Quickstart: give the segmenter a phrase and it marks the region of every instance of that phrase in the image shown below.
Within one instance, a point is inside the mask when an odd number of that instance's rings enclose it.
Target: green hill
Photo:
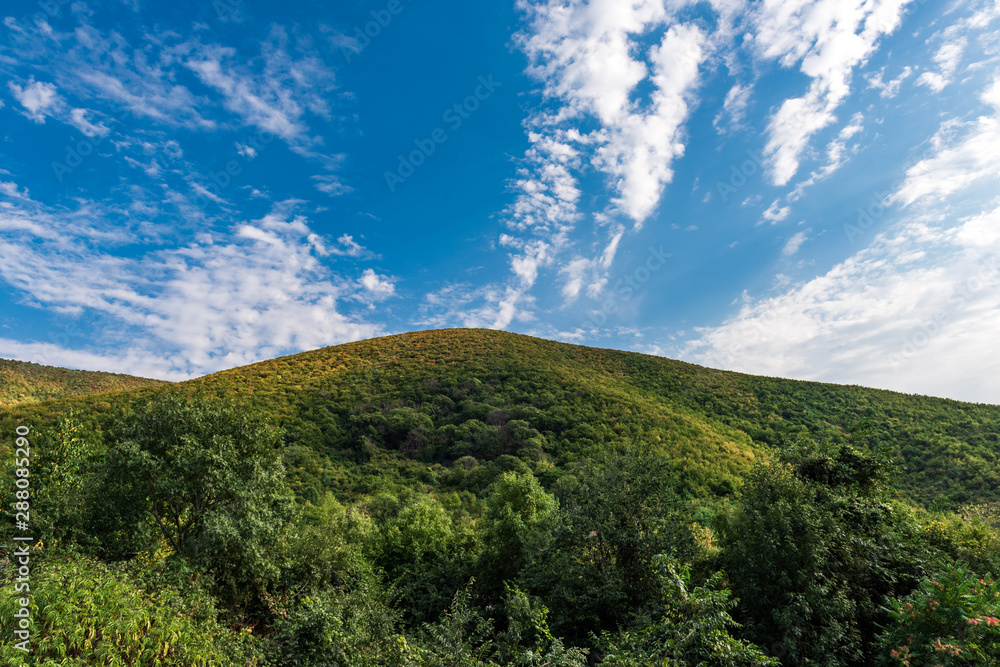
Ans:
[[[346,344],[254,364],[174,385],[183,392],[241,397],[264,410],[286,429],[287,461],[296,491],[311,498],[328,488],[347,498],[398,486],[478,488],[517,459],[530,467],[541,480],[551,483],[583,459],[615,445],[640,443],[673,461],[682,487],[695,497],[730,494],[757,456],[807,436],[818,441],[843,442],[862,429],[869,445],[885,448],[905,464],[897,484],[901,495],[924,506],[948,508],[1000,499],[1000,408],[856,387],[760,377],[711,369],[659,357],[559,343],[500,331],[459,329],[418,332]],[[103,397],[80,397],[20,408],[3,416],[9,430],[12,418],[41,420],[70,406],[100,412],[109,406]]]
[[[1000,650],[996,613],[1000,548],[998,512],[1000,408],[875,390],[750,376],[644,355],[570,345],[497,331],[445,330],[390,336],[280,358],[180,383],[27,403],[0,410],[0,452],[14,481],[1,489],[0,622],[10,627],[32,614],[35,655],[0,646],[2,664],[116,664],[308,666],[343,664],[371,667],[550,665],[562,667],[707,664],[860,667],[914,655],[918,665],[961,655],[962,664],[980,664]],[[16,538],[29,529],[36,540],[31,552],[31,601],[14,593]],[[24,436],[19,464],[12,451],[16,425]]]
[[[0,409],[22,404],[33,403],[66,397],[81,396],[133,389],[154,385],[165,384],[161,381],[112,373],[73,370],[42,365],[34,363],[0,359]]]

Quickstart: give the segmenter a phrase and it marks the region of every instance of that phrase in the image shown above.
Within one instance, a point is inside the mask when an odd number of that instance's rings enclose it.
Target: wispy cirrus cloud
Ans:
[[[825,273],[772,295],[756,298],[746,295],[739,311],[718,326],[699,329],[697,337],[678,350],[682,357],[698,363],[768,375],[860,384],[974,400],[985,396],[1000,403],[1000,365],[994,361],[995,333],[1000,325],[1000,211],[994,196],[1000,186],[1000,171],[994,158],[1000,148],[1000,78],[994,78],[979,96],[990,113],[962,126],[948,119],[935,139],[932,154],[911,167],[890,200],[905,208],[907,214],[874,238],[870,246],[839,263]],[[805,238],[802,232],[788,240],[784,255],[795,255]],[[983,211],[956,218],[956,211],[978,202]]]
[[[849,95],[853,71],[874,51],[882,37],[895,31],[900,25],[904,9],[913,0],[822,0],[810,4],[795,0],[777,0],[758,4],[752,14],[751,44],[760,59],[776,59],[784,68],[799,65],[799,70],[811,80],[805,95],[785,100],[771,117],[768,127],[769,137],[765,150],[772,182],[777,185],[786,185],[798,172],[801,159],[813,136],[836,121],[836,111]]]
[[[959,37],[951,41],[944,43],[935,54],[933,60],[940,69],[936,72],[926,71],[917,78],[917,84],[926,86],[935,92],[941,92],[950,82],[956,71],[968,44],[966,37]]]
[[[390,278],[368,269],[355,279],[350,276],[351,268],[336,270],[324,261],[326,245],[345,255],[359,255],[364,250],[345,235],[335,242],[326,241],[312,231],[304,217],[290,214],[287,206],[280,206],[259,220],[234,224],[226,231],[198,237],[165,250],[152,247],[140,255],[117,255],[116,248],[139,240],[107,219],[114,213],[90,206],[77,211],[54,211],[28,199],[0,208],[0,276],[24,304],[91,319],[104,328],[109,349],[126,340],[133,352],[104,367],[127,370],[135,350],[156,350],[164,365],[144,371],[160,377],[188,377],[285,354],[382,334],[383,328],[350,311],[347,303],[358,300],[369,304],[392,297],[396,289]],[[78,365],[89,359],[112,360],[119,356],[109,350],[92,348],[55,350],[48,346],[45,358],[64,359],[79,355]],[[30,273],[18,269],[27,263],[34,267]],[[18,346],[26,350],[48,343]]]
[[[728,91],[723,104],[723,108],[715,117],[713,124],[717,131],[722,134],[742,128],[745,115],[750,103],[753,89],[750,85],[742,83],[736,83]]]
[[[700,80],[700,67],[710,51],[710,36],[695,22],[672,21],[673,13],[663,0],[645,0],[626,6],[612,0],[561,2],[519,0],[518,5],[529,26],[517,38],[529,61],[528,74],[540,83],[547,106],[525,120],[531,147],[526,153],[514,185],[517,198],[506,212],[505,222],[514,235],[502,235],[501,246],[510,249],[511,282],[505,287],[496,286],[482,294],[493,302],[483,307],[493,312],[492,326],[504,328],[516,317],[531,318],[522,308],[528,294],[544,270],[553,270],[553,278],[564,281],[562,294],[572,301],[584,290],[591,295],[599,294],[628,220],[637,231],[656,210],[666,184],[673,179],[673,162],[684,154],[684,124],[696,102],[695,93]],[[585,216],[579,208],[580,177],[591,169],[604,176],[610,188],[604,209],[592,212],[597,229],[604,229],[601,247],[588,257],[572,247],[571,235]],[[642,85],[651,89],[647,96],[636,94]]]
[[[267,38],[262,42],[260,56],[248,59],[233,48],[216,45],[193,45],[184,59],[185,66],[193,72],[203,84],[221,94],[224,107],[241,118],[246,124],[276,135],[287,141],[295,149],[307,149],[318,141],[310,133],[306,118],[309,114],[323,118],[329,118],[331,92],[336,88],[334,74],[317,55],[296,44],[282,26],[272,26]]]
[[[920,161],[907,170],[904,184],[894,195],[894,200],[906,206],[925,199],[940,200],[988,179],[994,179],[1000,176],[1000,165],[997,160],[1000,150],[1000,78],[996,78],[983,92],[980,99],[992,109],[992,114],[984,115],[968,123],[946,122],[932,142],[938,149],[933,155]],[[949,141],[963,125],[965,132],[958,140]]]

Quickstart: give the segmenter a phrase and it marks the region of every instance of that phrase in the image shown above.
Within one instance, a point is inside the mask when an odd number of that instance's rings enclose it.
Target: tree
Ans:
[[[89,494],[89,475],[98,459],[97,435],[90,426],[71,410],[67,413],[57,416],[55,424],[33,435],[30,459],[31,481],[30,491],[15,489],[13,483],[2,490],[5,509],[12,508],[18,493],[31,496],[31,522],[38,537],[45,545],[52,547],[74,542],[85,542],[86,499]]]
[[[735,514],[723,522],[723,563],[735,594],[743,601],[737,611],[750,639],[782,656],[784,665],[819,665],[870,664],[878,625],[887,619],[884,606],[890,599],[910,592],[926,571],[931,554],[922,542],[917,525],[884,498],[891,461],[882,456],[865,454],[849,444],[834,448],[805,442],[785,453],[782,461],[758,464],[749,476]]]
[[[638,614],[650,613],[660,604],[653,558],[660,553],[687,559],[694,555],[695,545],[684,510],[674,490],[674,468],[661,456],[631,447],[598,457],[577,471],[574,479],[562,478],[558,493],[564,505],[562,520],[557,530],[553,546],[526,575],[526,586],[544,597],[554,611],[552,626],[556,631],[574,641],[585,641],[590,633],[616,629],[627,624]]]
[[[450,604],[452,592],[466,579],[476,546],[471,528],[456,523],[441,502],[434,497],[416,495],[401,503],[388,496],[375,497],[367,510],[382,515],[376,519],[377,527],[365,550],[372,563],[384,571],[387,581],[392,582],[394,599],[406,612],[406,622],[423,622],[435,617]],[[397,505],[392,509],[385,507],[379,509],[376,505]]]
[[[153,548],[160,539],[174,552],[195,567],[212,575],[219,590],[232,600],[249,597],[251,588],[258,588],[278,574],[280,559],[274,557],[292,504],[280,458],[281,433],[255,411],[229,403],[201,398],[186,400],[175,393],[165,393],[151,400],[138,400],[119,410],[112,423],[109,449],[102,469],[94,522],[108,543]]]
[[[663,605],[654,621],[638,631],[628,630],[613,636],[606,633],[602,638],[602,667],[636,667],[648,665],[709,665],[752,666],[779,665],[778,659],[767,657],[758,646],[731,636],[730,629],[740,627],[728,613],[738,604],[727,589],[721,587],[722,573],[718,571],[702,586],[692,588],[690,566],[662,556],[656,556],[653,563],[658,576]]]
[[[550,543],[556,520],[558,507],[555,498],[546,492],[531,473],[519,473],[511,471],[502,474],[492,487],[492,492],[486,502],[487,509],[483,522],[483,550],[478,568],[481,580],[488,592],[496,596],[503,592],[503,582],[516,580],[520,574]]]

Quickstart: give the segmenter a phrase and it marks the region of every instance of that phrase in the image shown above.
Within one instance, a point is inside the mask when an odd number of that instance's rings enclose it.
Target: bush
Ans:
[[[303,598],[288,609],[275,610],[279,619],[272,631],[271,663],[276,667],[387,667],[407,665],[408,648],[405,639],[397,633],[398,615],[390,607],[383,591],[372,579],[363,579],[353,585]]]
[[[909,593],[924,575],[933,556],[922,542],[919,525],[882,498],[880,459],[864,456],[847,445],[832,453],[819,447],[810,451],[794,450],[786,463],[758,464],[750,475],[735,513],[721,525],[724,549],[720,562],[730,577],[734,593],[744,601],[737,613],[748,638],[780,655],[786,665],[870,664],[878,625],[887,619],[882,608],[892,598]]]
[[[91,667],[126,665],[157,665],[162,667],[241,666],[260,664],[257,643],[248,630],[234,631],[217,623],[215,605],[210,596],[197,590],[181,593],[177,588],[161,583],[155,591],[143,590],[107,566],[87,559],[48,554],[44,560],[32,559],[31,598],[31,652],[26,653],[16,648],[9,637],[0,645],[0,663],[14,667],[21,665]],[[0,624],[7,629],[15,627],[20,594],[16,593],[8,575],[0,589]]]
[[[281,434],[258,413],[244,407],[208,399],[187,400],[168,392],[149,401],[137,401],[119,411],[110,430],[112,444],[100,473],[92,526],[110,550],[135,551],[154,548],[161,540],[186,561],[212,575],[222,596],[233,602],[243,602],[258,594],[278,573],[282,559],[274,556],[282,543],[282,535],[293,505],[280,458]]]
[[[881,651],[878,657],[880,665],[898,667],[981,665],[997,665],[1000,655],[1000,584],[990,576],[982,579],[962,565],[949,566],[935,578],[923,580],[918,589],[905,598],[892,601],[890,605],[890,622],[880,636]]]
[[[424,667],[496,667],[502,666],[533,667],[586,667],[586,651],[574,648],[566,648],[561,640],[551,636],[546,620],[549,611],[517,589],[508,589],[502,612],[507,619],[507,632],[495,632],[493,621],[484,617],[479,610],[470,604],[470,585],[456,594],[450,607],[435,624],[424,624],[419,636],[413,643],[412,664]]]
[[[688,561],[697,551],[685,508],[673,490],[674,469],[662,457],[633,449],[624,449],[595,459],[559,487],[564,510],[552,546],[524,575],[527,590],[543,596],[554,611],[552,625],[557,633],[576,643],[585,643],[591,632],[612,631],[625,626],[638,614],[654,612],[660,603],[653,557],[659,554],[669,554]]]
[[[730,599],[732,592],[720,586],[722,572],[715,573],[705,585],[691,589],[690,568],[662,556],[657,556],[654,561],[661,592],[663,607],[655,620],[639,631],[625,631],[613,636],[606,633],[601,640],[602,667],[644,667],[648,665],[706,665],[749,666],[778,665],[778,659],[766,657],[757,645],[732,637],[729,632],[739,626],[728,613],[738,602]]]
[[[486,513],[481,522],[483,529],[483,549],[478,567],[485,590],[499,597],[505,581],[514,582],[519,576],[551,543],[558,508],[556,500],[542,488],[531,473],[505,472],[492,487],[492,492],[486,502]]]

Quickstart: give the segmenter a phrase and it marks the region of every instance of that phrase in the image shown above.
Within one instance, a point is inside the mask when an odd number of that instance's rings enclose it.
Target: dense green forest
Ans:
[[[34,403],[69,396],[81,396],[165,384],[159,381],[112,373],[71,370],[12,360],[0,359],[0,409],[27,403]]]
[[[0,452],[15,481],[15,427],[31,427],[30,494],[18,496],[14,483],[4,484],[4,542],[11,553],[15,503],[30,502],[32,529],[41,542],[31,549],[31,656],[6,643],[0,649],[5,664],[162,665],[990,665],[1000,656],[1000,538],[1000,407],[849,387],[741,375],[644,355],[569,345],[496,331],[444,329],[364,341],[268,361],[178,384],[15,405],[0,412]],[[13,591],[18,569],[11,557],[1,561],[0,624],[13,629],[21,600]]]

